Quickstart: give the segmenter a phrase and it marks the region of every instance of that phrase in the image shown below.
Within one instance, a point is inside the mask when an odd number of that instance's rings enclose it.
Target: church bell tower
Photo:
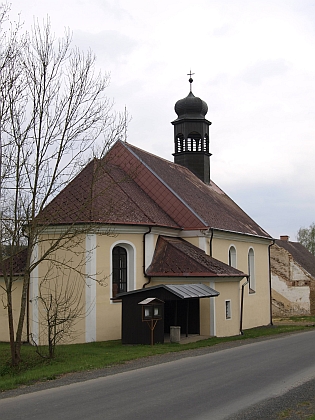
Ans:
[[[209,127],[212,123],[205,118],[208,110],[207,103],[192,94],[192,84],[193,80],[190,76],[194,75],[190,71],[189,75],[190,91],[187,97],[177,101],[174,108],[178,118],[171,123],[174,125],[174,146],[175,144],[174,162],[187,168],[192,172],[206,184],[210,184],[210,158],[211,154],[209,151]]]

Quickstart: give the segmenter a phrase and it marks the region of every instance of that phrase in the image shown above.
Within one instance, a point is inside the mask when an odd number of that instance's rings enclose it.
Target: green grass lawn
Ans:
[[[300,330],[310,329],[311,327],[291,325],[279,325],[281,326],[262,327],[246,330],[243,335],[220,338],[215,337],[193,343],[185,344],[160,344],[152,346],[138,345],[122,345],[120,341],[112,341],[81,344],[63,345],[58,346],[56,350],[56,356],[54,360],[47,360],[42,358],[35,352],[35,348],[29,345],[23,345],[22,350],[22,361],[19,367],[14,368],[10,366],[10,349],[8,343],[0,343],[0,391],[8,390],[39,381],[54,379],[59,376],[71,372],[75,372],[102,368],[123,363],[127,361],[149,356],[210,346],[229,341],[233,341],[272,335]]]
[[[294,316],[283,318],[275,318],[284,321],[300,322],[315,323],[315,316],[310,316],[304,315],[306,316]]]

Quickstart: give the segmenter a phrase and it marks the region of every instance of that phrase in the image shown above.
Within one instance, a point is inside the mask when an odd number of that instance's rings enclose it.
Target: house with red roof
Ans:
[[[271,248],[272,298],[272,311],[275,316],[315,315],[315,256],[308,251],[303,245],[298,242],[289,241],[289,237],[285,235],[274,241],[276,242]]]
[[[163,331],[168,335],[171,325],[180,326],[186,334],[199,334],[203,336],[220,336],[237,335],[244,329],[271,323],[270,248],[273,239],[210,179],[210,155],[209,129],[211,122],[206,119],[208,108],[206,103],[192,93],[190,80],[190,91],[187,97],[178,101],[175,106],[177,117],[172,123],[174,127],[174,161],[166,160],[122,141],[117,141],[103,159],[94,159],[60,192],[38,216],[39,223],[46,228],[42,232],[43,242],[55,239],[64,231],[79,228],[79,233],[70,246],[59,248],[54,255],[54,265],[48,258],[37,266],[31,276],[28,321],[33,340],[40,344],[44,331],[41,320],[44,316],[43,308],[37,303],[43,281],[49,272],[52,278],[83,285],[79,295],[86,310],[76,324],[74,342],[85,342],[117,339],[121,338],[123,302],[127,293],[137,297],[149,299],[158,298],[154,294],[160,284],[168,290],[182,290],[173,297],[170,293],[165,301]],[[39,245],[34,252],[34,260],[45,251],[45,245]],[[83,272],[84,281],[79,280],[79,271]],[[203,284],[198,289],[187,286]],[[199,296],[197,289],[203,292]]]

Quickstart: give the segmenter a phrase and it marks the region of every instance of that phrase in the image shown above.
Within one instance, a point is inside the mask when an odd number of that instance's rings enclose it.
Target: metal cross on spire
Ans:
[[[190,88],[190,92],[192,92],[192,81],[193,83],[192,75],[196,74],[194,73],[192,73],[190,69],[190,73],[186,74],[191,77],[189,78]]]

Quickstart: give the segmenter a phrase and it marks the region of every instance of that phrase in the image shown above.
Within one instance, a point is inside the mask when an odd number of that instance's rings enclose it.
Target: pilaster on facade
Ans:
[[[31,271],[30,277],[30,290],[29,297],[32,309],[32,313],[30,322],[31,332],[31,342],[37,345],[39,344],[39,311],[38,306],[39,284],[39,270],[38,265]],[[38,245],[36,244],[33,249],[31,260],[31,264],[37,263],[38,259]]]
[[[86,315],[85,320],[85,342],[91,342],[96,341],[96,278],[95,278],[97,270],[96,251],[97,244],[96,235],[92,234],[93,235],[86,235],[86,270],[85,283],[86,281],[85,290],[85,311]]]

